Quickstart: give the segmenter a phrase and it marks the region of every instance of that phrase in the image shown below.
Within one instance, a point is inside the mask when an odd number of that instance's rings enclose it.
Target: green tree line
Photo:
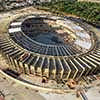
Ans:
[[[44,5],[42,5],[50,8],[50,10],[60,11],[70,14],[76,15],[82,18],[83,19],[84,19],[89,22],[100,24],[100,3],[86,2],[81,2],[73,1],[69,0],[71,1],[65,0],[67,1],[52,2],[49,3]]]

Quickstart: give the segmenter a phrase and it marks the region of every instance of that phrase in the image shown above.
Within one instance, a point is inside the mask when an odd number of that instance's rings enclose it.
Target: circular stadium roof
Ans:
[[[9,36],[9,40],[5,40],[0,42],[2,46],[1,48],[6,56],[13,66],[13,69],[17,70],[17,72],[23,72],[27,74],[33,74],[41,76],[44,76],[50,79],[62,79],[67,80],[71,78],[72,79],[78,79],[83,76],[85,76],[91,73],[95,73],[95,70],[99,70],[100,63],[99,58],[100,60],[100,52],[99,54],[100,49],[96,47],[96,38],[94,34],[94,33],[87,29],[85,24],[72,19],[67,17],[60,17],[49,15],[29,15],[27,16],[22,16],[12,21],[9,26],[8,30]]]
[[[37,16],[29,16],[22,19],[20,17],[19,19],[23,21],[19,22],[19,20],[16,21],[16,23],[20,23],[20,26],[19,25],[15,25],[14,28],[10,28],[9,31],[9,33],[15,35],[15,37],[16,42],[17,42],[26,49],[35,53],[42,54],[42,55],[59,56],[71,56],[73,55],[85,53],[92,49],[94,47],[93,44],[94,40],[93,42],[92,34],[91,32],[87,32],[84,28],[79,25],[78,25],[72,21],[70,19],[53,16],[47,16],[39,15],[41,16],[35,15]],[[15,22],[12,22],[10,26],[11,27],[13,26]],[[24,38],[24,39],[23,42],[21,41],[23,40],[19,38]],[[18,38],[16,35],[19,35]],[[24,41],[26,38],[26,40],[27,42]],[[26,43],[22,43],[24,42]]]

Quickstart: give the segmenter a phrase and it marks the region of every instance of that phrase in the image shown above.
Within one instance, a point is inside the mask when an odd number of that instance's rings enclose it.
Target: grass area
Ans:
[[[51,0],[53,1],[49,3],[42,4],[41,9],[53,12],[56,13],[54,12],[58,13],[56,12],[60,13],[64,13],[63,12],[67,14],[75,15],[87,21],[88,22],[99,25],[100,27],[100,3],[86,2],[78,2],[74,0],[66,0],[62,1],[60,0],[59,2],[55,2],[55,0]],[[2,11],[8,11],[6,8],[5,10],[3,9],[1,10],[0,9],[0,13]],[[17,9],[18,8],[13,8],[13,9]],[[20,8],[22,8],[21,6]],[[10,8],[9,11],[10,10],[11,10]]]
[[[48,7],[51,12],[52,10],[55,11],[65,12],[65,13],[74,15],[78,16],[83,19],[87,21],[92,23],[99,24],[100,26],[100,3],[86,2],[81,2],[73,1],[75,2],[67,1],[62,1],[55,3],[50,3],[42,5]]]

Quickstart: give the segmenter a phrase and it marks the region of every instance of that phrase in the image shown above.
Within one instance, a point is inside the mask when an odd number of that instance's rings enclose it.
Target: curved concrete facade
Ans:
[[[31,74],[38,75],[41,77],[44,76],[50,79],[55,79],[53,80],[59,79],[63,80],[74,79],[79,79],[84,76],[86,76],[90,74],[94,74],[100,70],[99,68],[100,66],[100,48],[96,47],[96,37],[95,37],[93,32],[89,31],[86,27],[85,23],[83,24],[79,23],[76,21],[72,19],[66,17],[66,18],[54,16],[42,15],[31,15],[27,16],[22,16],[12,21],[9,25],[7,36],[8,34],[9,38],[10,39],[4,39],[0,40],[0,46],[3,53],[8,59],[10,65],[10,69],[15,70],[19,73],[23,72],[23,73],[27,74]],[[61,46],[62,45],[56,45],[44,44],[31,39],[26,33],[25,34],[22,30],[22,25],[25,20],[29,18],[38,18],[36,17],[46,18],[50,18],[55,19],[55,20],[58,26],[58,23],[66,29],[68,35],[68,29],[70,29],[69,33],[70,32],[73,32],[73,35],[71,35],[72,38],[74,34],[76,38],[73,43],[68,42]],[[82,39],[83,43],[79,41],[81,41]],[[90,47],[89,45],[90,42]]]

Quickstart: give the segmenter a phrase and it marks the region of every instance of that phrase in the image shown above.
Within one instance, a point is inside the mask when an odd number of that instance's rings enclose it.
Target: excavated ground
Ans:
[[[66,99],[75,100],[81,100],[81,98],[77,98],[75,92],[64,94],[49,93],[45,92],[44,93],[33,89],[25,86],[26,85],[22,85],[18,83],[17,83],[6,77],[1,72],[0,74],[0,92],[2,92],[4,94],[5,98],[5,100],[54,100],[58,99],[59,100],[68,100]],[[2,33],[6,32],[7,28],[7,26],[6,26],[11,20],[16,18],[21,15],[30,14],[32,13],[30,12],[33,12],[39,14],[43,13],[47,13],[48,12],[40,11],[39,11],[32,7],[28,7],[30,8],[25,8],[20,10],[12,11],[5,13],[0,14],[0,38],[1,36],[3,37],[4,35]],[[100,100],[100,81],[99,79],[94,81],[90,84],[92,85],[87,85],[86,94],[89,100]],[[3,68],[7,68],[9,67],[4,58],[3,59],[1,55],[0,56],[0,66],[1,70]],[[90,29],[94,31],[97,33],[98,37],[99,35],[99,30],[98,30],[94,28]]]

